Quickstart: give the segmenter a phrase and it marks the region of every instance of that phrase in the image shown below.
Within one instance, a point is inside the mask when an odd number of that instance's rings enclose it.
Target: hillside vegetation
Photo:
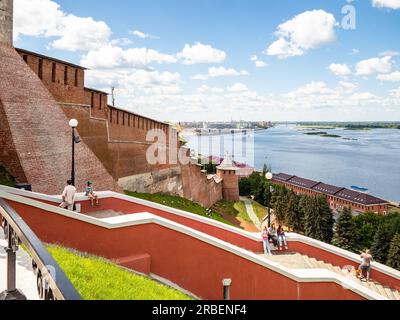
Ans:
[[[50,253],[59,265],[84,300],[191,300],[192,298],[181,292],[150,279],[130,272],[104,259],[72,250],[57,246],[49,246],[48,249]]]
[[[212,217],[208,217],[207,213],[207,209],[198,204],[191,201],[187,199],[176,196],[174,196],[163,194],[154,194],[142,193],[130,192],[126,191],[125,193],[130,196],[141,199],[153,202],[160,204],[177,209],[185,211],[215,220],[226,224],[233,225],[232,223],[225,219],[223,217],[221,214],[214,211],[212,213]]]

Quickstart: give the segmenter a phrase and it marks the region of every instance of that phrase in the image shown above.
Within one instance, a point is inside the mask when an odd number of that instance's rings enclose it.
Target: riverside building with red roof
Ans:
[[[361,193],[356,191],[307,179],[283,173],[274,175],[273,182],[284,186],[298,194],[311,196],[326,195],[330,208],[335,212],[339,212],[346,207],[350,208],[354,214],[358,214],[368,212],[372,212],[385,215],[388,213],[389,202],[365,193]]]

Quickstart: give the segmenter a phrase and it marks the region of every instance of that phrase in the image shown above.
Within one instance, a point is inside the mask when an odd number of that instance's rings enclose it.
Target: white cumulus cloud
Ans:
[[[258,68],[264,68],[268,66],[269,65],[262,60],[260,59],[259,58],[257,55],[252,55],[254,56],[251,56],[250,60],[256,64],[254,65]]]
[[[165,63],[174,63],[178,60],[172,55],[164,54],[152,49],[142,48],[131,48],[125,50],[117,46],[106,45],[97,50],[91,50],[85,55],[81,61],[81,64],[89,68],[100,68],[107,69],[129,67],[138,68],[142,68],[152,63],[156,63],[160,64]]]
[[[284,95],[287,101],[286,105],[291,108],[315,108],[328,107],[341,108],[373,105],[371,104],[382,102],[383,100],[372,93],[363,91],[356,91],[358,86],[352,83],[344,82],[340,82],[340,86],[335,88],[330,88],[325,82],[319,81],[314,81]]]
[[[390,91],[390,95],[395,98],[399,98],[400,100],[400,86],[399,88],[391,90]]]
[[[338,64],[332,63],[328,68],[331,72],[338,76],[342,77],[346,77],[350,75],[351,75],[351,71],[349,67],[345,64]]]
[[[235,83],[235,84],[227,88],[227,91],[232,92],[245,92],[249,90],[249,89],[245,84],[241,83]]]
[[[378,75],[377,79],[379,80],[386,81],[390,81],[395,82],[400,81],[400,71],[396,71],[389,74],[384,74]]]
[[[192,77],[192,79],[197,80],[208,80],[209,78],[226,77],[240,76],[244,76],[249,74],[246,70],[238,71],[232,68],[228,68],[228,69],[222,66],[219,67],[212,67],[208,69],[208,73],[206,74],[198,74]]]
[[[361,61],[357,63],[356,68],[356,75],[363,76],[367,76],[372,75],[378,73],[389,73],[391,72],[393,67],[392,58],[391,56],[384,56],[386,57],[378,58],[373,58]]]
[[[225,90],[222,88],[214,87],[210,87],[206,85],[203,85],[196,90],[200,93],[209,93],[207,92],[216,93],[223,93]]]
[[[340,85],[345,91],[350,92],[355,90],[358,86],[359,85],[350,82],[340,81],[339,83]]]
[[[21,35],[39,37],[56,37],[56,39],[49,45],[54,48],[72,51],[85,50],[90,50],[98,48],[109,42],[112,32],[108,25],[103,21],[97,21],[90,17],[78,17],[74,15],[63,12],[60,7],[56,2],[49,0],[15,0],[14,33],[16,40]]]
[[[149,34],[146,33],[139,30],[133,30],[135,31],[130,31],[130,35],[131,34],[142,39],[159,39],[159,37]]]
[[[394,10],[400,9],[400,0],[372,0],[372,3],[374,7],[383,8],[395,9]]]
[[[304,12],[296,16],[292,19],[278,26],[276,34],[279,38],[266,49],[265,54],[272,56],[277,56],[282,59],[294,56],[300,56],[305,54],[308,50],[317,48],[321,46],[332,42],[336,40],[335,31],[337,24],[335,17],[330,13],[323,10],[313,10]]]
[[[177,58],[181,60],[183,64],[189,65],[198,64],[204,64],[219,63],[223,62],[226,58],[226,54],[224,51],[214,48],[210,45],[205,45],[201,43],[197,43],[193,45],[186,44],[181,52],[177,53]]]

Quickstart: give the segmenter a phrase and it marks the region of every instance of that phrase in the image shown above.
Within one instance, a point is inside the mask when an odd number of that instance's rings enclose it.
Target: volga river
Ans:
[[[206,136],[187,136],[188,146],[194,150],[204,155],[210,155],[223,156],[227,151],[234,154],[235,160],[246,162],[253,165],[258,169],[262,168],[265,163],[270,165],[275,173],[283,172],[343,187],[357,186],[369,189],[368,193],[393,201],[400,202],[400,130],[396,129],[350,130],[340,129],[315,129],[316,132],[322,131],[334,135],[342,136],[340,138],[324,137],[317,135],[306,135],[305,130],[294,125],[281,125],[270,129],[256,132],[252,135]],[[230,147],[227,141],[232,142]]]

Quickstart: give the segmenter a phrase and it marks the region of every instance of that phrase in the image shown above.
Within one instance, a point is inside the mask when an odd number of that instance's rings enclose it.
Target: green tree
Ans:
[[[304,217],[305,235],[312,238],[316,238],[317,236],[317,232],[315,231],[319,228],[318,213],[318,208],[316,198],[314,197],[303,196],[301,200],[301,209],[304,214]]]
[[[217,165],[214,163],[208,163],[203,166],[203,170],[206,170],[207,172],[207,174],[216,174],[217,170]]]
[[[353,250],[356,252],[363,250],[367,248],[371,248],[374,241],[374,238],[379,226],[382,221],[384,217],[381,216],[374,213],[365,213],[357,216],[353,218],[354,226],[354,246]]]
[[[274,210],[274,214],[277,221],[281,224],[286,224],[286,216],[288,201],[288,191],[286,188],[278,186],[275,190],[271,198],[272,207]]]
[[[280,224],[285,224],[287,223],[286,218],[286,214],[288,206],[286,205],[288,204],[286,195],[284,194],[282,194],[282,196],[278,198],[275,204],[274,210],[274,214],[277,222]]]
[[[249,197],[250,196],[252,192],[251,187],[251,182],[248,178],[244,178],[239,181],[239,191],[241,196]]]
[[[264,164],[262,174],[263,177],[267,176],[266,175],[266,173],[271,172],[272,172],[272,166],[270,165]]]
[[[304,227],[302,213],[300,209],[299,198],[292,190],[288,194],[288,202],[286,216],[287,226],[293,230],[295,232],[302,232],[304,231]]]
[[[263,178],[259,173],[255,172],[247,179],[249,179],[251,187],[251,192],[254,196],[258,189],[260,184],[262,184],[264,179]]]
[[[379,262],[384,264],[386,263],[392,238],[390,235],[390,231],[385,223],[383,223],[379,226],[378,230],[375,235],[374,240],[374,241],[371,248],[371,252],[375,260]]]
[[[354,241],[354,234],[355,230],[353,218],[352,213],[350,209],[346,207],[340,214],[336,224],[336,227],[332,243],[336,246],[349,251],[353,251],[355,246]]]
[[[309,229],[310,227],[307,223],[307,217],[312,215],[313,199],[313,198],[309,196],[302,195],[300,196],[299,197],[299,211],[301,216],[303,229],[303,233],[307,234],[306,229],[306,228]]]
[[[386,226],[387,229],[390,236],[390,239],[392,239],[396,233],[400,233],[400,214],[398,213],[391,213],[383,218],[383,221]]]
[[[273,185],[273,188],[274,190],[271,196],[271,207],[274,208],[275,206],[275,204],[280,197],[282,197],[282,195],[288,192],[287,188],[281,185]]]
[[[266,175],[266,173],[270,172],[269,171],[269,169],[267,165],[268,164],[264,164],[262,173],[264,178]]]
[[[333,231],[334,221],[332,212],[330,209],[325,196],[319,197],[308,197],[311,199],[305,200],[303,198],[302,209],[305,213],[305,232],[306,236],[328,243],[331,243],[333,235]]]
[[[323,217],[323,221],[324,221],[321,227],[321,233],[322,241],[326,242],[327,243],[331,243],[333,236],[333,232],[335,220],[334,221],[333,213],[331,209],[328,204],[326,196],[321,196],[317,198],[318,206],[320,215]]]
[[[393,238],[390,245],[388,256],[387,265],[398,270],[400,270],[400,233],[397,233]]]
[[[254,200],[262,204],[266,203],[265,202],[265,184],[263,180],[259,180],[259,182],[255,189],[254,194]]]

